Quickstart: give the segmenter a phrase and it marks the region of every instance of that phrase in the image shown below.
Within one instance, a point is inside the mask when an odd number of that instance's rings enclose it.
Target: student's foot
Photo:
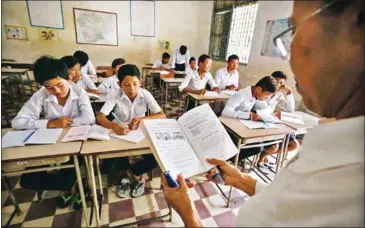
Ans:
[[[79,193],[78,193],[76,194],[75,195],[75,201],[73,205],[73,209],[76,210],[80,210],[82,208],[82,204],[81,197]],[[86,193],[85,194],[85,199],[87,205],[88,201],[91,201],[91,196],[89,192],[88,192]]]
[[[267,163],[258,163],[258,165],[257,165],[260,171],[265,174],[267,175],[269,173],[268,170],[269,167]]]
[[[145,191],[145,181],[141,180],[143,181],[138,181],[133,189],[132,193],[132,197],[138,197],[143,195]]]
[[[117,186],[117,193],[120,198],[124,198],[129,197],[129,196],[131,189],[131,181],[127,178],[123,178],[121,182],[121,185]]]
[[[59,208],[65,208],[69,206],[71,204],[73,196],[71,195],[73,194],[65,193],[61,193],[60,197],[58,198],[56,203]]]

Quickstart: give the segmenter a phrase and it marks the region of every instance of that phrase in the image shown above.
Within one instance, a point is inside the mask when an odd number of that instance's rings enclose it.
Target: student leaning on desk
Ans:
[[[208,160],[212,163],[220,165],[223,177],[227,185],[233,186],[253,196],[239,209],[236,227],[261,227],[265,226],[292,227],[310,226],[315,227],[364,227],[364,123],[365,105],[364,101],[365,85],[364,80],[365,65],[364,61],[365,35],[365,13],[363,0],[331,0],[311,1],[295,0],[291,20],[294,25],[274,38],[278,53],[287,60],[290,55],[290,64],[295,77],[297,90],[302,95],[305,106],[319,115],[328,118],[336,118],[336,121],[320,125],[312,129],[306,136],[298,157],[287,164],[275,178],[271,184],[265,187],[253,178],[240,172],[235,168],[224,161]],[[163,175],[162,180],[165,198],[181,217],[187,227],[197,227],[202,225],[193,207],[182,176],[178,178],[181,188],[169,188]],[[290,51],[282,44],[282,35],[293,34]],[[209,173],[208,177],[210,180],[213,173]]]
[[[167,118],[150,92],[140,87],[140,71],[134,64],[127,64],[120,67],[118,71],[118,75],[120,90],[117,90],[110,93],[106,102],[97,116],[97,123],[106,128],[111,129],[117,134],[122,135],[128,134],[128,131],[137,130],[143,119],[156,119]],[[143,175],[141,175],[158,166],[153,154],[142,155],[142,160],[133,161],[135,159],[121,158],[104,159],[104,166],[108,174],[120,172],[126,170],[130,170],[132,179],[126,177],[122,179],[120,185],[118,185],[117,190],[118,195],[122,198],[128,197],[132,188],[132,196],[137,197],[144,194],[145,182]],[[115,119],[111,121],[106,118],[112,111],[116,115]],[[153,114],[145,116],[148,110]]]
[[[116,58],[118,59],[114,59],[112,63],[113,75],[108,78],[98,86],[98,89],[99,93],[106,94],[111,91],[114,90],[119,90],[120,88],[118,82],[117,73],[120,67],[125,64],[125,60],[122,58]]]
[[[24,105],[17,115],[12,121],[12,128],[17,129],[59,128],[66,128],[72,126],[86,125],[95,123],[95,117],[88,97],[86,93],[83,89],[73,86],[68,82],[69,74],[66,64],[61,60],[46,56],[38,58],[34,64],[34,76],[36,81],[44,86],[40,90],[35,93]],[[49,190],[57,190],[64,191],[61,195],[57,202],[58,207],[63,208],[69,206],[73,198],[71,191],[76,182],[76,175],[74,169],[63,169],[56,173],[49,173],[45,171],[21,175],[20,182],[21,187],[38,191]],[[74,205],[75,210],[81,208],[80,196],[76,195],[77,200]],[[44,119],[40,119],[41,113],[44,113]]]

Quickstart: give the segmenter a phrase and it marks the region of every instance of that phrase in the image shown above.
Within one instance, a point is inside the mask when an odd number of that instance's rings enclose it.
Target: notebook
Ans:
[[[138,129],[137,130],[131,131],[126,135],[118,135],[114,133],[111,134],[112,137],[127,141],[129,142],[136,143],[136,144],[145,138],[145,136],[142,130]]]
[[[204,94],[204,96],[209,97],[219,97],[219,94],[217,92],[213,91],[206,91]]]
[[[39,129],[35,130],[13,131],[8,131],[2,138],[2,148],[7,148],[11,147],[22,146],[30,144],[55,144],[63,130],[64,129],[57,128],[55,129]]]
[[[268,123],[268,122],[265,123],[261,121],[244,120],[240,119],[238,120],[248,128],[251,129],[273,129],[280,128],[279,126],[272,123]]]
[[[99,125],[93,124],[95,125],[86,125],[75,127],[71,127],[67,134],[63,137],[62,142],[79,141],[85,141],[88,139],[92,139],[106,141],[110,139],[109,134],[109,130]]]

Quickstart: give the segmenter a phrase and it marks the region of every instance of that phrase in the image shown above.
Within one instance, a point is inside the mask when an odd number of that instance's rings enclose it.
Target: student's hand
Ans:
[[[163,187],[163,191],[166,202],[182,217],[182,219],[194,216],[194,212],[192,206],[191,200],[188,192],[188,188],[185,182],[184,178],[181,173],[177,177],[177,182],[179,183],[179,187],[177,188],[171,188],[169,187],[166,179],[163,173],[161,175],[161,183]]]
[[[236,90],[236,87],[234,85],[230,85],[225,88],[228,90]]]
[[[215,88],[213,88],[212,91],[219,93],[220,91],[221,90],[217,87]]]
[[[286,85],[285,83],[282,87],[281,85],[280,91],[281,89],[286,95],[290,95],[292,92],[291,88]]]
[[[200,91],[199,89],[199,94],[204,95],[206,93],[206,89],[201,89]]]
[[[112,125],[112,130],[118,135],[124,135],[128,134],[129,130],[128,129],[123,127],[119,124],[115,122],[113,122]]]
[[[226,185],[232,186],[237,188],[238,184],[242,182],[243,178],[243,174],[234,166],[223,160],[213,159],[207,159],[207,162],[213,165],[218,165],[220,169],[222,177]],[[216,179],[212,177],[214,176],[216,172],[216,168],[213,168],[207,172],[206,177],[209,180],[215,182],[213,183],[217,183]]]
[[[261,119],[261,117],[255,113],[251,112],[251,120],[256,121],[262,120]]]
[[[70,126],[72,123],[72,118],[67,116],[65,117],[61,117],[57,119],[53,120],[49,120],[47,123],[47,128],[65,128],[70,127]]]
[[[129,126],[129,130],[134,130],[138,129],[139,125],[143,119],[144,118],[133,118],[130,123]]]

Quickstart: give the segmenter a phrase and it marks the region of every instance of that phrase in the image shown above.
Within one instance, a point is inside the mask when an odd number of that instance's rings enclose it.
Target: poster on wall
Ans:
[[[57,30],[44,28],[39,28],[38,30],[39,40],[44,41],[57,41],[59,40],[58,36],[59,38]]]
[[[290,20],[287,18],[284,19],[270,20],[267,21],[265,33],[264,37],[263,42],[261,53],[262,56],[279,57],[281,57],[279,53],[277,51],[273,41],[273,38],[277,35],[285,30],[290,27]],[[289,32],[282,37],[282,39],[287,50],[290,50],[290,46],[292,39],[292,38]]]
[[[83,9],[77,8],[73,8],[74,16],[75,27],[76,37],[76,42],[79,44],[109,45],[110,46],[118,46],[117,14],[115,13]]]
[[[28,40],[27,36],[27,32],[26,27],[20,26],[5,25],[6,37],[7,39],[24,40]]]
[[[169,51],[170,49],[170,41],[166,40],[157,40],[157,50],[161,51],[162,52]]]

